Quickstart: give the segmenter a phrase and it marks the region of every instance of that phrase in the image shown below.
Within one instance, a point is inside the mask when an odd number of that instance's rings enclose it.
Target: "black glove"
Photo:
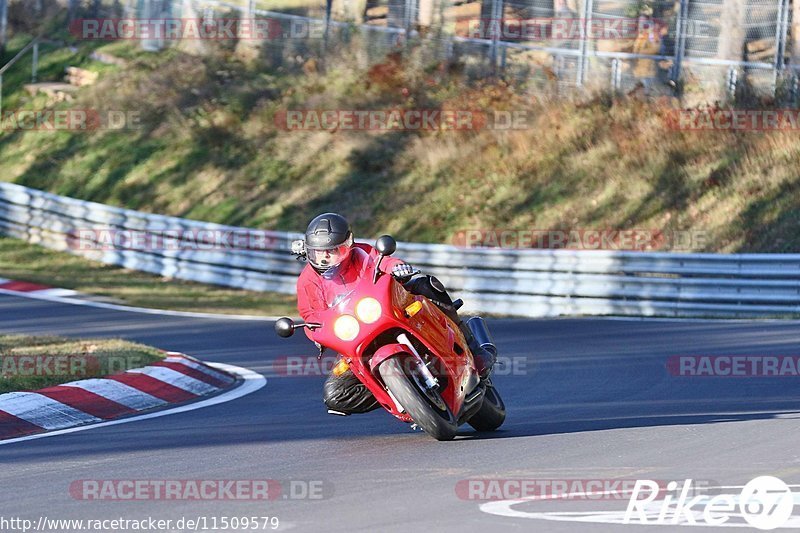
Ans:
[[[400,263],[392,268],[391,275],[397,280],[402,283],[407,282],[410,278],[416,274],[420,273],[420,270],[416,269],[410,265],[406,263]]]

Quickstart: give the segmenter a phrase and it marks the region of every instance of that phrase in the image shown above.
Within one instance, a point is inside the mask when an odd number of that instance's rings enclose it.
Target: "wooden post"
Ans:
[[[365,14],[367,6],[367,0],[333,0],[332,5],[332,20],[345,20],[352,21],[356,23],[363,23],[365,19]]]
[[[724,0],[720,16],[720,33],[718,42],[717,59],[740,61],[745,60],[745,32],[746,0]],[[721,76],[716,86],[707,90],[704,100],[708,102],[720,101],[725,102],[736,96],[731,92],[731,81],[739,74],[734,66],[729,69],[725,69],[728,73],[726,77]]]
[[[438,17],[438,13],[435,12],[435,7],[436,3],[435,0],[419,0],[418,7],[418,22],[421,27],[431,27],[436,23],[438,26],[438,21],[435,22],[435,17]]]
[[[718,42],[718,52],[717,57],[721,59],[738,61],[743,60],[743,55],[745,43],[745,27],[746,5],[745,0],[724,0],[720,18],[720,26],[721,30]]]

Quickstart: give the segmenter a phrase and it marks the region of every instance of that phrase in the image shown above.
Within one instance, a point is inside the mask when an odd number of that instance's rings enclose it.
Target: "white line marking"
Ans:
[[[493,501],[480,504],[479,509],[488,514],[507,517],[551,521],[591,523],[601,523],[627,526],[650,526],[655,525],[709,527],[729,527],[748,528],[752,529],[751,525],[745,522],[739,523],[726,522],[722,524],[714,525],[703,522],[693,524],[686,522],[674,524],[668,522],[658,523],[654,521],[649,523],[633,522],[625,523],[624,518],[626,511],[622,510],[581,512],[577,511],[543,512],[529,512],[514,510],[513,506],[530,502],[554,500],[564,500],[577,497],[595,497],[605,495],[633,493],[632,489],[578,492],[573,493],[541,496],[536,495],[524,498]],[[800,516],[793,516],[779,528],[800,528]],[[705,487],[705,489],[742,489],[743,485],[725,485],[713,487]],[[662,505],[663,500],[657,500],[652,503],[658,505]],[[658,515],[658,510],[652,513],[654,520]],[[800,493],[795,493],[794,499],[797,500]],[[787,485],[793,488],[800,487],[800,485]],[[734,516],[741,516],[735,512]],[[586,500],[592,502],[598,500]]]
[[[241,320],[252,321],[274,321],[281,317],[273,316],[242,315],[213,313],[191,312],[166,310],[138,307],[65,297],[54,296],[46,294],[38,294],[42,291],[26,292],[14,291],[0,288],[0,294],[66,304],[128,312],[156,315],[197,318]]]
[[[78,295],[79,293],[73,290],[60,288],[51,288],[47,289],[43,289],[35,291],[30,291],[36,293],[40,295],[60,297],[65,297]]]
[[[88,430],[160,417],[190,411],[231,401],[257,391],[265,386],[268,381],[262,375],[245,368],[219,363],[207,363],[211,366],[236,375],[245,381],[241,385],[214,397],[166,410],[126,418],[59,430],[55,431],[0,441],[0,445],[10,444],[25,441]]]

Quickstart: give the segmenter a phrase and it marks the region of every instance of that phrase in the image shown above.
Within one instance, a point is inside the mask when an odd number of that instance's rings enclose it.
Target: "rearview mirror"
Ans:
[[[388,256],[393,254],[396,250],[396,246],[397,244],[394,238],[389,235],[383,235],[377,239],[375,247],[379,253],[383,256]]]
[[[281,337],[286,338],[290,337],[294,334],[295,326],[293,320],[287,317],[279,318],[275,323],[274,328],[277,335]]]

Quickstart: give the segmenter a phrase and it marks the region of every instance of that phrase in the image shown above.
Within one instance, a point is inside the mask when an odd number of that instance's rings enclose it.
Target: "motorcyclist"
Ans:
[[[359,282],[370,263],[369,258],[378,258],[378,253],[372,246],[354,242],[350,223],[342,216],[335,213],[324,213],[314,218],[309,224],[303,240],[295,241],[292,246],[293,253],[305,257],[308,263],[301,273],[297,283],[298,312],[307,323],[317,322],[316,314],[329,308],[337,303],[337,297],[346,294]],[[432,276],[413,277],[421,272],[399,259],[390,256],[384,258],[380,268],[388,272],[410,292],[427,297],[438,306],[460,327],[474,356],[476,367],[482,378],[488,378],[497,355],[478,344],[468,326],[460,320],[450,297],[439,280]],[[349,369],[342,373],[331,372],[325,383],[323,396],[330,413],[342,415],[368,412],[380,406],[372,394]],[[310,332],[306,329],[306,334],[311,338]]]

